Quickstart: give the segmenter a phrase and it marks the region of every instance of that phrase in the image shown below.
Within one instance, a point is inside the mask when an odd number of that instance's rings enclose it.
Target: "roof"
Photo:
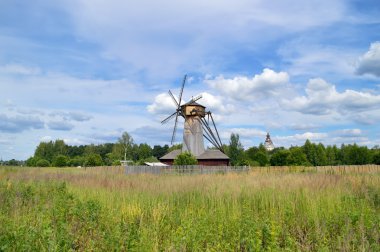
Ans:
[[[178,150],[174,150],[161,157],[160,160],[164,159],[165,160],[170,159],[168,160],[175,159],[177,155],[178,155],[182,152],[181,149],[176,149]]]
[[[146,162],[143,164],[146,164],[148,166],[161,166],[159,167],[163,166],[167,166],[169,165],[159,162]]]
[[[205,150],[202,154],[196,157],[199,160],[213,159],[218,160],[222,159],[226,160],[230,158],[219,150]],[[182,151],[179,149],[175,150],[174,150],[161,157],[160,160],[174,160]]]
[[[200,106],[204,108],[206,107],[194,101],[189,101],[191,102],[186,103],[180,106],[189,106],[187,105],[196,106]]]
[[[202,154],[197,157],[197,159],[229,159],[229,157],[225,154],[219,150],[205,150]]]

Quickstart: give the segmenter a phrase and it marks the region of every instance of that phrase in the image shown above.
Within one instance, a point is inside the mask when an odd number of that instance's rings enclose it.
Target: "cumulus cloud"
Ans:
[[[276,72],[270,69],[265,68],[262,73],[255,76],[251,78],[245,76],[241,76],[235,77],[231,79],[227,79],[222,76],[219,76],[214,79],[206,79],[205,81],[208,85],[226,95],[237,100],[246,99],[251,99],[257,97],[265,97],[275,95],[277,95],[281,89],[283,89],[289,81],[289,75],[285,72]]]
[[[283,99],[281,103],[285,108],[303,113],[303,114],[322,115],[327,115],[335,112],[339,114],[344,115],[372,110],[380,108],[380,95],[374,95],[370,93],[362,92],[351,90],[346,90],[343,92],[337,92],[335,86],[322,79],[311,79],[308,83],[306,89],[306,96],[300,96],[290,100]]]
[[[174,102],[168,93],[162,93],[158,95],[157,95],[154,100],[154,103],[147,106],[147,109],[149,113],[156,114],[168,114],[175,112],[176,106]],[[178,102],[178,98],[176,96],[176,98]]]
[[[31,116],[22,116],[18,115],[14,116],[9,116],[4,114],[0,114],[0,132],[14,133],[18,133],[26,130],[35,129],[40,129],[44,128],[44,124],[42,120],[40,118]]]
[[[214,113],[222,113],[231,112],[235,109],[233,105],[224,101],[223,97],[213,95],[207,92],[203,92],[199,94],[203,97],[196,102],[206,107],[206,109]],[[153,103],[147,106],[148,112],[154,114],[165,114],[169,115],[175,111],[176,107],[172,99],[168,93],[162,93],[156,96]],[[189,101],[183,101],[182,104]],[[176,96],[174,97],[178,100]]]
[[[369,51],[367,51],[364,55],[360,57],[357,63],[356,73],[361,75],[364,74],[371,74],[380,77],[380,42],[375,42],[370,45]]]

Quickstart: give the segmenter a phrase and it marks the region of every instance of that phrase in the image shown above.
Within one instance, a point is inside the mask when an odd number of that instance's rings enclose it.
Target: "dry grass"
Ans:
[[[125,175],[122,167],[97,167],[84,169],[70,168],[0,168],[0,181],[8,181],[3,187],[6,193],[14,184],[31,185],[39,190],[52,190],[52,202],[47,199],[37,204],[43,209],[46,200],[48,206],[56,204],[65,214],[78,211],[78,217],[73,219],[62,217],[63,223],[73,223],[63,238],[70,244],[75,244],[79,250],[96,250],[101,247],[107,250],[128,250],[132,248],[145,251],[188,251],[201,250],[220,251],[299,250],[303,251],[334,250],[348,251],[357,250],[380,250],[380,166],[347,166],[343,167],[286,167],[252,168],[250,172],[206,175]],[[66,184],[68,192],[79,202],[77,208],[67,203],[59,203],[62,196],[53,194],[57,182]],[[100,208],[96,229],[89,230],[93,224],[83,217]],[[18,233],[16,226],[26,224],[19,218],[14,219],[8,215],[0,216],[0,224],[9,218],[16,228],[8,231]],[[19,216],[29,216],[32,210],[14,205],[12,211],[17,212]],[[44,214],[39,212],[35,215],[51,224],[50,216],[56,217],[56,213]],[[60,235],[59,227],[55,226],[54,238]],[[38,222],[33,222],[38,228],[43,229]],[[123,242],[127,240],[133,242],[127,246]],[[73,235],[80,240],[70,240]],[[3,233],[0,229],[0,244]],[[36,248],[42,248],[37,244],[33,243]],[[52,239],[49,235],[46,242]]]

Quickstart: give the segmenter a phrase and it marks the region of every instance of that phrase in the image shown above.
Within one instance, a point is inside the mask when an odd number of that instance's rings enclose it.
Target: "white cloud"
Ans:
[[[158,95],[157,95],[154,100],[154,103],[147,106],[147,109],[149,113],[156,114],[168,114],[168,115],[176,111],[176,106],[174,102],[168,93],[162,93]],[[176,96],[176,100],[178,101],[178,99]]]
[[[310,28],[327,25],[345,18],[346,7],[344,1],[302,1],[298,0],[278,1],[267,1],[257,0],[253,1],[241,0],[232,2],[227,0],[211,1],[203,1],[199,0],[180,2],[170,0],[127,2],[121,0],[105,1],[92,1],[80,0],[60,3],[71,17],[78,37],[100,44],[104,49],[103,56],[110,59],[120,59],[136,70],[148,70],[148,73],[160,76],[169,76],[185,69],[204,68],[212,68],[217,64],[223,64],[216,55],[226,53],[226,49],[235,50],[236,43],[242,43],[249,44],[253,47],[266,41],[270,38],[277,38],[286,34],[297,32]],[[261,36],[251,36],[258,33]]]
[[[267,132],[264,131],[259,129],[251,128],[230,128],[232,129],[224,130],[222,133],[222,137],[226,139],[229,138],[232,133],[237,134],[239,134],[240,137],[245,138],[262,138],[266,136]]]
[[[338,130],[332,133],[333,134],[340,137],[357,137],[362,135],[363,134],[361,129],[357,129],[357,128],[355,129],[346,129]]]
[[[17,133],[23,132],[24,131],[34,129],[40,129],[44,128],[44,123],[40,118],[32,116],[25,116],[19,115],[9,116],[5,114],[0,114],[0,132]]]
[[[54,139],[50,136],[44,136],[40,138],[40,141],[43,142],[48,142],[53,140]]]
[[[364,112],[370,110],[375,110],[380,108],[380,95],[374,95],[370,93],[362,92],[351,90],[346,90],[340,93],[336,90],[335,86],[321,79],[311,79],[308,83],[306,89],[306,96],[300,96],[293,99],[283,99],[281,103],[285,108],[306,114],[321,115],[326,115],[336,113],[343,115],[354,116],[354,113]]]
[[[311,36],[307,34],[282,43],[277,51],[278,55],[281,57],[283,62],[285,63],[283,67],[290,75],[295,76],[309,75],[310,76],[331,76],[339,78],[343,75],[346,76],[352,76],[355,70],[355,65],[359,52],[356,48],[348,48],[341,45],[335,46],[323,43],[325,36],[319,37],[317,36],[319,35]]]
[[[371,74],[380,77],[380,42],[375,42],[370,45],[370,49],[364,55],[360,57],[357,63],[357,67],[356,72],[359,74]]]
[[[74,127],[74,125],[73,124],[66,121],[49,121],[51,122],[47,122],[47,124],[48,128],[52,130],[69,131],[73,129]]]
[[[289,127],[290,129],[295,130],[301,131],[314,129],[319,128],[320,128],[320,126],[316,124],[308,123],[304,123],[296,124],[292,123]]]
[[[63,120],[70,121],[76,121],[81,122],[90,120],[94,116],[88,115],[82,112],[72,111],[67,112],[65,111],[54,111],[50,113],[49,116],[54,117],[58,117],[56,116],[62,117]]]
[[[36,75],[40,73],[42,71],[37,67],[32,67],[26,66],[19,64],[5,64],[7,65],[0,66],[0,73],[6,74],[23,75]]]
[[[227,96],[233,98],[237,100],[246,99],[253,99],[275,95],[278,95],[280,90],[284,88],[289,81],[289,75],[285,72],[276,72],[270,69],[265,68],[261,74],[256,75],[252,78],[241,76],[235,77],[231,79],[227,79],[222,76],[219,76],[214,79],[208,79],[204,81],[213,88],[216,89]]]
[[[200,94],[203,97],[196,102],[204,106],[214,114],[230,113],[234,110],[234,106],[232,104],[225,102],[221,96],[215,96],[207,92],[204,92]],[[149,113],[156,114],[169,115],[175,112],[176,107],[173,100],[168,93],[161,93],[155,97],[154,102],[146,107]],[[182,104],[183,104],[188,101],[183,101]],[[175,96],[176,100],[179,99]],[[195,97],[198,95],[194,96]]]

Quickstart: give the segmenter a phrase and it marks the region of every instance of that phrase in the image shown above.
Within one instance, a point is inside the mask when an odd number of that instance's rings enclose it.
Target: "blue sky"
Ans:
[[[161,125],[160,121],[173,111],[173,104],[167,92],[170,88],[176,95],[185,72],[190,76],[184,94],[185,101],[198,94],[204,94],[200,102],[213,112],[224,142],[228,143],[229,136],[232,132],[240,134],[243,145],[247,148],[263,142],[267,131],[271,133],[274,144],[280,146],[302,145],[306,139],[327,144],[357,143],[371,147],[380,144],[380,9],[379,1],[302,1],[298,0],[270,1],[251,0],[185,1],[60,0],[55,1],[41,0],[32,1],[2,0],[0,4],[0,159],[25,159],[32,155],[39,142],[63,138],[69,144],[96,144],[116,141],[123,131],[128,131],[138,143],[169,144],[173,124]],[[177,141],[181,142],[181,132],[177,132]]]

